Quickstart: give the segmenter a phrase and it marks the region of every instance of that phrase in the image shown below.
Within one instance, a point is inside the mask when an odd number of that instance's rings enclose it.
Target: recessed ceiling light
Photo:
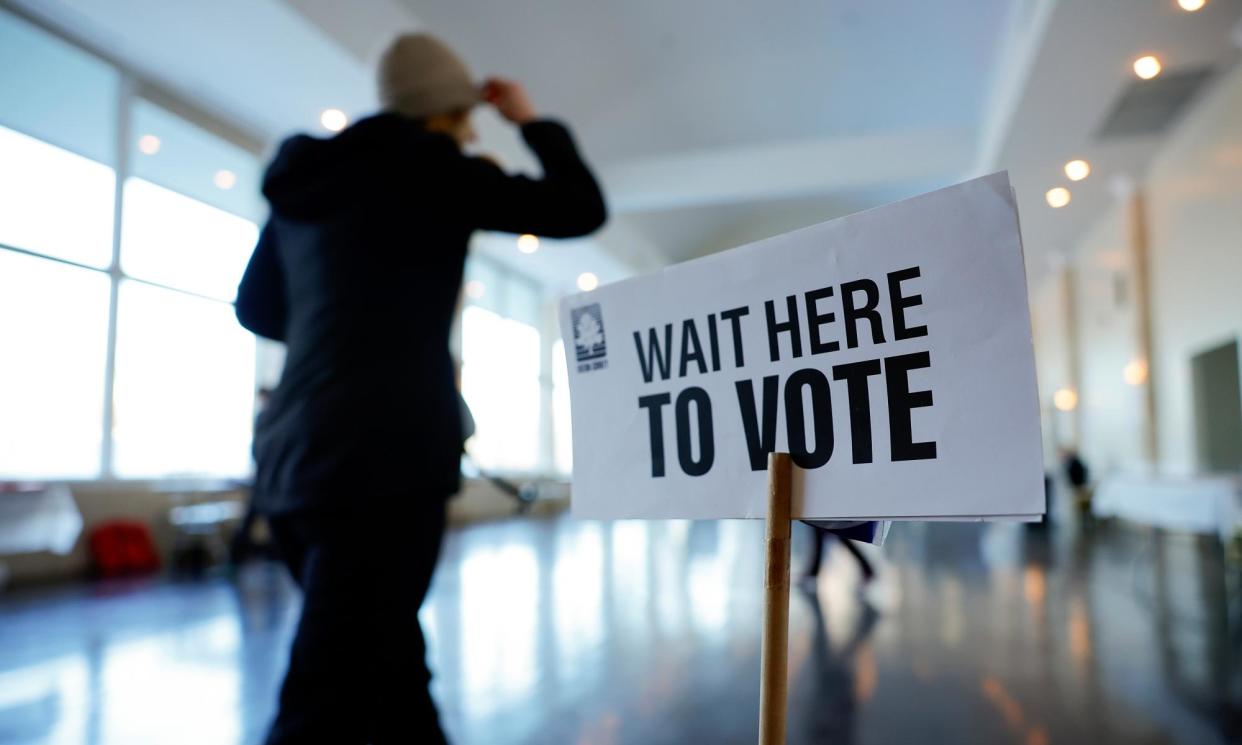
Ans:
[[[1066,163],[1064,167],[1064,171],[1067,177],[1072,181],[1080,181],[1086,178],[1090,174],[1091,170],[1090,164],[1086,160],[1076,159]]]
[[[213,179],[214,185],[223,190],[230,190],[236,183],[236,176],[231,170],[223,169],[216,172]]]
[[[1133,386],[1141,385],[1146,382],[1147,378],[1148,370],[1146,362],[1141,359],[1134,359],[1127,364],[1123,369],[1123,378],[1126,383]]]
[[[144,154],[149,155],[153,155],[159,152],[161,145],[161,140],[153,134],[147,134],[140,137],[137,144],[139,150]]]
[[[1194,12],[1203,8],[1206,4],[1206,0],[1178,0],[1178,5],[1184,10],[1188,12]]]
[[[520,252],[524,254],[533,254],[539,249],[540,243],[539,238],[532,234],[523,234],[518,237],[517,242],[517,247]]]
[[[1061,388],[1055,392],[1053,400],[1055,408],[1061,411],[1071,411],[1075,409],[1078,402],[1078,398],[1076,392],[1069,388]]]
[[[1135,60],[1133,64],[1133,69],[1136,75],[1141,79],[1148,80],[1153,78],[1160,74],[1162,66],[1158,58],[1152,55],[1145,55]]]
[[[1046,192],[1046,200],[1049,206],[1056,208],[1060,208],[1069,204],[1071,200],[1071,195],[1069,190],[1063,187],[1054,187]]]
[[[346,128],[348,124],[348,119],[346,115],[342,110],[335,108],[324,109],[320,116],[321,125],[326,129],[332,132],[339,132]]]
[[[485,285],[480,280],[469,280],[465,286],[465,290],[468,297],[476,300],[482,298],[485,293]]]
[[[599,281],[598,277],[593,272],[584,272],[577,277],[577,285],[580,290],[586,292],[592,291],[598,287]]]

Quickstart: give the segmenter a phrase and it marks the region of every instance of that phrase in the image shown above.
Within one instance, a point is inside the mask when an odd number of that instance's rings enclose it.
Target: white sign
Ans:
[[[1016,208],[1006,173],[998,173],[881,208],[870,210],[568,297],[560,307],[572,398],[574,515],[593,518],[752,518],[766,515],[766,453],[791,452],[794,462],[794,517],[849,519],[1029,519],[1044,512],[1041,438],[1026,285]]]

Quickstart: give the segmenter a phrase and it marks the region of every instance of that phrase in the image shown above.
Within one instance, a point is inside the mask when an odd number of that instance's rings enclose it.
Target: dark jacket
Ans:
[[[600,190],[563,125],[544,120],[524,125],[522,135],[543,164],[543,179],[509,175],[487,160],[465,156],[450,137],[426,132],[417,122],[392,113],[364,119],[330,140],[298,135],[285,141],[265,174],[263,190],[272,210],[237,292],[236,313],[243,326],[261,336],[287,343],[287,356],[281,380],[255,426],[256,506],[270,513],[378,502],[413,493],[442,498],[458,490],[462,423],[449,344],[469,237],[477,228],[564,238],[590,233],[602,225],[607,215]]]

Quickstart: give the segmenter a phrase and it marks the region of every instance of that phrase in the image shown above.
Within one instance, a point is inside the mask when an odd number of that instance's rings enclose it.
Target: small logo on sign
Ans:
[[[606,366],[606,342],[600,305],[596,303],[571,310],[576,359],[579,372],[602,368]]]

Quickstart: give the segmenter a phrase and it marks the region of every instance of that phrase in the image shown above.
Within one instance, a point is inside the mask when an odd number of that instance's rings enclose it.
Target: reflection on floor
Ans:
[[[1091,534],[1000,525],[910,524],[895,526],[874,584],[861,593],[856,569],[845,551],[831,550],[816,592],[792,596],[790,743],[1222,743],[1242,734],[1238,728],[1239,647],[1219,545],[1191,538],[1109,526]],[[592,523],[563,519],[511,521],[468,528],[451,534],[424,618],[431,638],[436,691],[447,729],[456,743],[622,744],[752,743],[756,740],[762,525],[757,522]],[[258,564],[233,581],[143,582],[0,595],[0,742],[25,744],[258,743],[269,719],[299,601],[278,568]],[[797,526],[794,563],[808,550],[808,529]]]

